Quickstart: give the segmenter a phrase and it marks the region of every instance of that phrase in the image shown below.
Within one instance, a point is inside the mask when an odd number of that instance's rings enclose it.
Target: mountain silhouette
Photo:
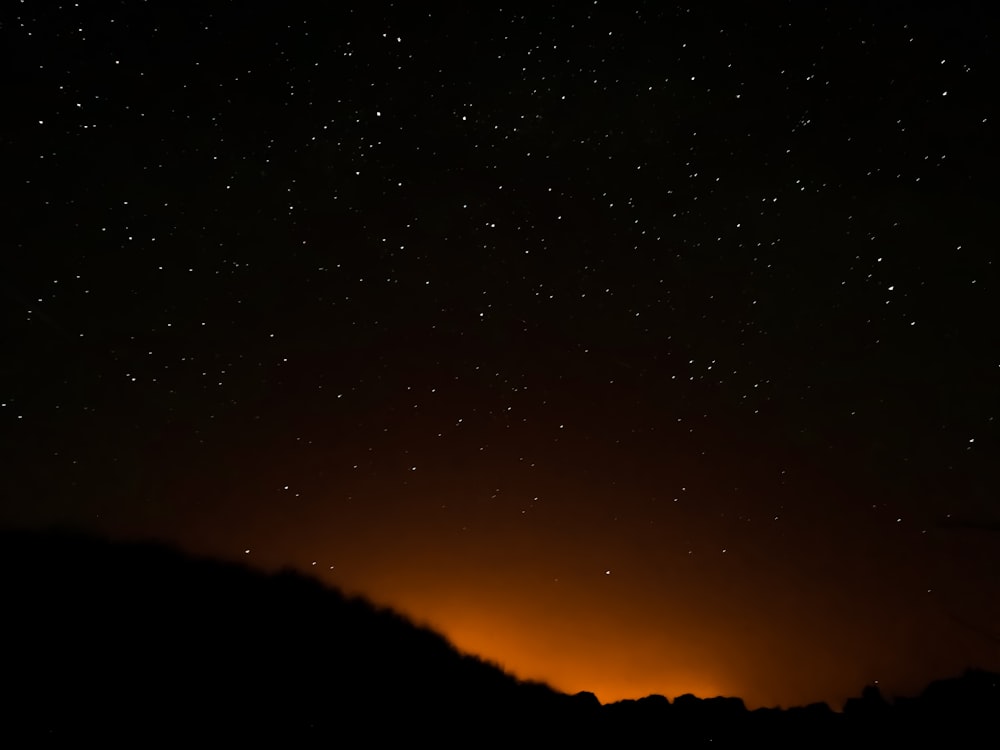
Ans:
[[[564,695],[541,683],[519,681],[496,666],[457,651],[441,636],[360,598],[351,598],[293,571],[269,574],[232,563],[193,558],[162,544],[106,541],[75,533],[0,531],[0,609],[2,613],[2,681],[4,697],[0,741],[57,745],[90,742],[122,744],[273,742],[287,747],[384,744],[425,740],[440,746],[536,746],[657,744],[666,747],[742,747],[756,736],[775,746],[837,747],[863,738],[956,740],[981,730],[996,733],[992,719],[1000,713],[1000,676],[982,671],[933,684],[919,697],[889,703],[872,687],[837,714],[823,703],[798,709],[748,711],[738,698],[652,697],[602,706],[592,694]]]

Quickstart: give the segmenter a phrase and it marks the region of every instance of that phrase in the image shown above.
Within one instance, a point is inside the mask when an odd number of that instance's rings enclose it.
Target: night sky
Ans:
[[[84,2],[10,4],[1,15],[0,240],[2,525],[75,527],[118,538],[161,538],[193,551],[271,569],[288,564],[403,612],[516,674],[609,701],[651,693],[743,696],[749,707],[843,701],[874,681],[890,696],[973,666],[1000,670],[1000,321],[997,253],[1000,32],[991,3],[816,2],[439,4]]]

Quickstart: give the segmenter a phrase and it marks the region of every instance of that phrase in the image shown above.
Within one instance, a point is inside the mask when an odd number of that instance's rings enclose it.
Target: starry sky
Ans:
[[[3,356],[0,360],[3,525],[68,525],[115,537],[164,539],[191,550],[272,569],[288,564],[438,628],[460,647],[565,691],[592,690],[603,702],[653,693],[742,696],[750,707],[829,701],[835,707],[874,681],[892,696],[972,666],[1000,669],[1000,437],[997,234],[998,27],[990,3],[638,2],[427,3],[85,2],[12,3],[0,20],[4,114],[0,137]]]

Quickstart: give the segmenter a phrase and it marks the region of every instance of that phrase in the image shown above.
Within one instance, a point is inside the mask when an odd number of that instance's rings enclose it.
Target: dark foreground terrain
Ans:
[[[872,687],[837,713],[824,704],[795,709],[747,711],[740,699],[683,696],[671,702],[660,696],[602,706],[590,693],[567,696],[540,684],[520,682],[492,665],[456,652],[442,637],[361,600],[351,599],[295,572],[268,575],[233,564],[193,559],[165,546],[106,542],[75,534],[0,532],[0,578],[2,630],[0,741],[6,746],[100,742],[138,747],[168,743],[273,743],[277,746],[380,746],[387,742],[428,741],[439,746],[550,746],[746,747],[759,741],[770,747],[859,747],[932,743],[940,747],[996,747],[1000,741],[1000,674],[972,671],[959,678],[932,683],[919,697],[889,703]]]

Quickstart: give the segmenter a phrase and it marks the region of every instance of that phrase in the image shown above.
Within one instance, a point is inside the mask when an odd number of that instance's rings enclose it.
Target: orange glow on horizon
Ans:
[[[763,690],[753,694],[749,681],[731,677],[726,671],[730,649],[716,649],[711,646],[725,634],[703,631],[679,618],[672,624],[653,614],[654,625],[642,621],[643,613],[634,609],[600,610],[584,597],[575,601],[568,598],[563,607],[554,607],[541,595],[533,597],[523,591],[506,601],[497,598],[477,600],[468,590],[457,594],[440,591],[386,593],[382,600],[419,624],[428,626],[445,636],[459,650],[492,662],[519,679],[543,682],[564,693],[591,692],[604,704],[656,694],[672,699],[688,693],[704,698],[722,695],[742,698],[751,709],[780,702]],[[821,698],[806,694],[806,703]],[[786,697],[781,702],[791,705]]]
[[[689,692],[700,697],[712,697],[723,693],[716,683],[693,671],[645,675],[630,650],[628,640],[619,638],[617,643],[590,644],[587,632],[568,637],[560,636],[561,647],[557,646],[544,624],[519,628],[509,622],[485,621],[461,612],[428,620],[426,624],[442,634],[459,650],[495,664],[519,679],[544,682],[565,693],[592,692],[603,704],[660,693],[671,699]],[[627,676],[629,671],[636,672],[632,677]]]
[[[231,534],[240,562],[269,570],[290,565],[346,592],[393,609],[445,636],[460,650],[496,664],[519,679],[544,682],[565,693],[592,692],[604,704],[658,693],[672,700],[681,695],[741,697],[749,709],[827,702],[834,711],[876,679],[887,695],[913,695],[933,679],[959,674],[970,665],[994,670],[999,664],[983,664],[977,637],[957,630],[931,597],[914,600],[893,584],[892,560],[877,575],[836,554],[838,527],[828,522],[823,537],[784,538],[765,556],[733,544],[725,555],[676,555],[681,543],[703,550],[705,545],[676,536],[673,528],[653,528],[656,540],[643,539],[641,529],[617,545],[596,539],[583,507],[568,521],[546,518],[544,506],[537,509],[532,532],[495,522],[488,535],[474,517],[443,534],[417,514],[401,510],[364,520],[359,517],[332,520],[309,531],[265,525]],[[219,540],[208,537],[193,546],[205,553],[218,553]],[[797,565],[789,565],[781,555],[796,555]],[[837,522],[848,527],[852,518],[845,513]],[[580,497],[582,489],[562,495]]]

